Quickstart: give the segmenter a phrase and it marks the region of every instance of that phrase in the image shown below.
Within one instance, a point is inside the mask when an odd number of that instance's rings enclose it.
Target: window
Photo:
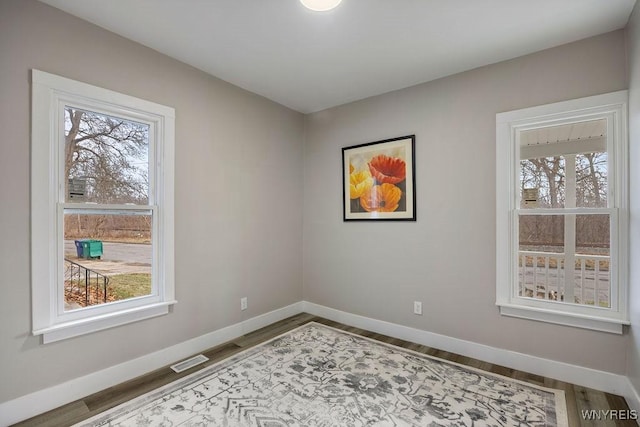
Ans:
[[[33,334],[43,336],[43,342],[51,342],[167,313],[174,302],[173,200],[174,109],[40,71],[32,70],[32,153],[31,176]]]
[[[506,315],[622,334],[622,325],[629,324],[627,311],[628,179],[626,124],[627,91],[613,93],[497,114],[497,303],[502,314]]]

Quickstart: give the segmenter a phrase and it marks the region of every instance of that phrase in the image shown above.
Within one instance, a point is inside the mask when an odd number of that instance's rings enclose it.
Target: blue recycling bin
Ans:
[[[83,256],[83,242],[86,240],[84,239],[82,240],[75,240],[75,244],[78,258],[82,258]]]

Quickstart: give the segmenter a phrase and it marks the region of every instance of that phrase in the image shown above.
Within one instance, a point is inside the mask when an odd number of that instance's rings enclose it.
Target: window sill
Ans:
[[[623,334],[623,325],[629,325],[630,321],[569,313],[550,310],[532,307],[526,307],[518,305],[503,304],[499,304],[501,315],[526,319],[593,330],[617,334]]]
[[[130,323],[163,315],[168,314],[170,307],[178,301],[171,301],[148,305],[124,311],[120,311],[103,315],[59,324],[46,328],[33,331],[33,335],[43,335],[42,343],[45,344],[62,340]]]

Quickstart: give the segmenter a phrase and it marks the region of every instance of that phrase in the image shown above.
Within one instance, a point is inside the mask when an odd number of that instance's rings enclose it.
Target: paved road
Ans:
[[[151,264],[152,256],[152,246],[149,244],[139,244],[121,243],[103,242],[103,255],[100,259],[107,261],[115,261],[132,263]],[[65,240],[65,255],[71,255],[71,259],[76,258],[76,253],[75,242],[72,240]]]
[[[152,247],[150,244],[137,244],[121,243],[103,242],[103,255],[100,260],[89,260],[78,258],[74,240],[65,240],[65,256],[72,261],[91,269],[107,275],[130,273],[151,273]]]

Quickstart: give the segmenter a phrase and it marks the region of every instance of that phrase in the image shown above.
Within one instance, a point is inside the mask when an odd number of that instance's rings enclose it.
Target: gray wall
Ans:
[[[615,32],[304,117],[299,114],[33,0],[1,0],[0,5],[0,213],[0,287],[0,403],[132,359],[304,299],[333,308],[493,346],[622,374],[627,368],[640,389],[640,356],[628,335],[622,336],[501,317],[495,306],[495,114],[499,112],[627,88],[624,31]],[[30,84],[29,71],[32,67],[176,107],[176,282],[178,303],[170,315],[44,346],[30,334],[29,183]],[[418,222],[412,223],[342,223],[340,147],[412,133],[416,134]],[[639,70],[638,6],[628,35],[631,49],[632,141],[639,141]],[[635,196],[632,245],[637,242],[639,205]],[[411,315],[413,299],[423,301],[424,316]],[[249,296],[249,311],[238,310],[240,296]],[[640,324],[640,305],[633,306],[634,324]],[[632,144],[632,157],[640,161],[640,151]],[[632,278],[638,284],[640,267],[635,267]],[[636,259],[640,252],[636,243],[633,248]]]
[[[637,2],[626,30],[627,35],[629,90],[629,130],[631,174],[630,179],[631,204],[630,227],[630,286],[631,290],[630,301],[630,309],[632,325],[630,332],[631,336],[627,361],[627,373],[636,390],[640,390],[640,261],[640,209],[640,149],[640,4]]]
[[[303,115],[250,93],[34,0],[1,0],[0,5],[0,199],[0,273],[0,402],[118,364],[301,300],[302,190],[302,165]],[[32,67],[174,107],[176,111],[176,206],[175,215],[176,291],[178,302],[170,315],[43,346],[39,337],[31,337],[29,196],[30,176],[30,71]],[[249,296],[249,310],[240,313],[239,297]]]
[[[495,191],[495,114],[500,112],[623,89],[627,88],[624,31],[618,31],[589,39],[313,114],[306,117],[304,197],[304,300],[349,312],[500,348],[616,373],[624,374],[628,337],[500,316],[495,303],[496,196]],[[416,134],[417,222],[379,223],[346,223],[342,221],[341,147],[399,136]],[[413,300],[423,301],[424,316],[412,315]]]

